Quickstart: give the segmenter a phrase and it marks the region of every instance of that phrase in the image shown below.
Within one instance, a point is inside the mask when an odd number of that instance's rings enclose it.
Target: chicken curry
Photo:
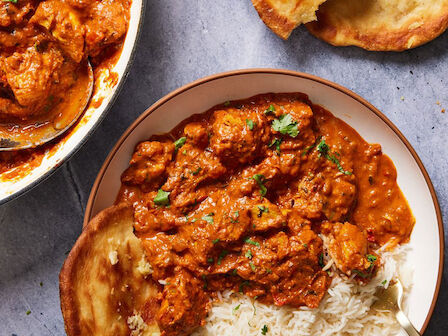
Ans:
[[[85,73],[88,58],[94,69],[98,67],[114,53],[119,51],[128,28],[130,0],[1,0],[0,5],[0,124],[8,128],[21,123],[29,122],[31,126],[23,129],[29,129],[49,118],[58,105],[77,97],[76,93],[70,91]],[[34,159],[36,152],[30,150],[7,153],[0,152],[0,173]]]
[[[375,250],[388,243],[389,248],[408,241],[414,224],[412,213],[396,182],[397,175],[394,165],[377,144],[367,144],[356,131],[320,106],[312,104],[306,95],[299,93],[259,95],[243,101],[226,102],[205,113],[192,116],[168,134],[158,135],[138,144],[127,169],[122,175],[122,186],[116,202],[133,204],[135,233],[141,240],[153,270],[152,278],[160,284],[158,298],[160,305],[154,315],[163,335],[188,335],[205,322],[211,301],[219,291],[230,290],[243,293],[265,304],[317,308],[332,281],[332,272],[327,271],[326,263],[333,261],[339,272],[362,282],[368,282],[382,263]]]

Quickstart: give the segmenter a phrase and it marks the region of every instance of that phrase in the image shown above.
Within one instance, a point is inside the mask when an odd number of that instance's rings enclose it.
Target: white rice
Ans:
[[[400,328],[394,317],[389,312],[380,312],[370,308],[375,299],[376,289],[386,280],[386,288],[392,278],[399,277],[405,289],[405,296],[409,292],[412,281],[412,273],[405,265],[407,249],[404,245],[391,251],[378,251],[384,264],[369,284],[363,286],[355,283],[351,280],[338,276],[334,277],[330,288],[317,309],[284,307],[277,307],[273,305],[265,305],[255,301],[242,294],[227,291],[219,294],[218,300],[214,301],[205,325],[192,335],[197,336],[212,335],[229,336],[252,335],[261,335],[262,328],[266,325],[268,330],[266,335],[280,336],[315,336],[342,335],[373,336],[384,335],[391,336],[399,334]],[[333,271],[335,265],[330,265]]]

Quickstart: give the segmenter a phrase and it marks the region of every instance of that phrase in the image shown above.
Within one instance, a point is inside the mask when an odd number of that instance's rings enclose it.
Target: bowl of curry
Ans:
[[[56,120],[52,113],[58,106],[74,104],[78,96],[76,91],[77,83],[85,77],[87,61],[92,65],[94,79],[92,96],[82,115],[74,125],[65,133],[49,143],[29,149],[0,151],[0,204],[10,200],[34,186],[50,174],[75,152],[104,117],[127,74],[142,19],[144,0],[96,1],[71,1],[49,0],[45,1],[23,0],[0,1],[0,125],[8,131],[26,133],[32,138],[48,120]]]
[[[245,317],[243,330],[238,328],[244,298],[251,300],[254,310],[249,323],[250,334],[296,334],[287,325],[270,325],[255,316],[271,317],[272,311],[263,316],[263,307],[289,307],[291,316],[297,316],[293,309],[317,311],[315,319],[328,304],[329,290],[334,293],[341,282],[350,282],[367,289],[376,281],[378,286],[386,286],[391,276],[408,277],[409,285],[406,291],[407,313],[416,328],[423,333],[433,312],[440,284],[443,256],[443,229],[439,205],[430,180],[418,156],[398,129],[376,108],[346,88],[314,76],[285,70],[253,69],[220,74],[194,82],[164,97],[139,117],[118,142],[104,163],[91,192],[85,216],[85,225],[98,213],[114,204],[126,204],[133,209],[133,232],[140,240],[151,268],[151,279],[157,284],[158,296],[144,322],[157,325],[162,335],[203,335],[242,332],[248,328]],[[222,311],[227,301],[232,302],[230,322]],[[390,254],[402,250],[400,258],[386,267]],[[349,313],[333,313],[336,319],[349,319]],[[364,316],[355,318],[354,325],[363,324]],[[372,335],[361,327],[359,335]],[[378,327],[393,330],[379,322]],[[322,332],[318,325],[314,332]]]

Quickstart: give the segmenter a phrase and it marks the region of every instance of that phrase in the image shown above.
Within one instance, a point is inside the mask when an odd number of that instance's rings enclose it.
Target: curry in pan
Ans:
[[[87,58],[95,69],[111,59],[120,49],[128,28],[130,0],[11,0],[2,0],[0,4],[0,124],[13,125],[18,122],[46,118],[58,104],[70,99],[67,94],[81,75],[85,73]],[[43,154],[46,150],[31,150],[6,153],[0,152],[0,173],[35,159]]]
[[[339,273],[363,283],[369,282],[382,262],[375,250],[387,244],[390,249],[409,240],[414,224],[412,213],[396,182],[396,170],[391,160],[383,154],[379,145],[366,143],[352,128],[323,108],[312,104],[304,93],[259,95],[243,101],[227,102],[205,113],[192,116],[168,134],[155,136],[137,145],[128,169],[122,174],[122,186],[116,202],[133,206],[135,234],[141,241],[152,270],[151,276],[159,285],[158,304],[151,308],[163,335],[187,335],[203,324],[210,309],[210,298],[214,299],[219,291],[230,290],[243,293],[265,304],[317,307],[327,291],[334,275],[327,266],[331,262],[336,265]]]

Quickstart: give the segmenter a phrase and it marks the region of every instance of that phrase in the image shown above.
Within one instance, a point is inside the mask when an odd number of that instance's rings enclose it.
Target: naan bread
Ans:
[[[287,39],[291,33],[298,25],[316,20],[316,15],[315,13],[321,3],[322,3],[326,0],[252,0],[252,2],[263,22],[275,33],[284,39]]]
[[[336,46],[342,46],[355,45],[368,50],[383,51],[400,51],[416,47],[432,40],[445,31],[448,26],[448,0],[329,0],[319,8],[317,13],[318,21],[307,24],[308,30],[317,37]]]
[[[60,289],[61,307],[68,336],[155,336],[161,334],[154,319],[154,315],[157,309],[157,286],[150,277],[151,267],[145,259],[144,251],[140,241],[133,233],[133,210],[125,205],[117,205],[105,210],[96,216],[85,228],[75,244],[63,266],[60,275]]]

